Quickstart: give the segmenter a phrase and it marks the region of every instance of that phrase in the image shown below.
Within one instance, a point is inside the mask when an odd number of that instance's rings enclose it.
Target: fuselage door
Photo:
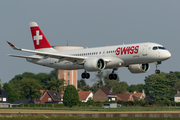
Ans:
[[[147,56],[148,55],[147,52],[148,46],[146,45],[143,46],[142,54],[143,56]]]

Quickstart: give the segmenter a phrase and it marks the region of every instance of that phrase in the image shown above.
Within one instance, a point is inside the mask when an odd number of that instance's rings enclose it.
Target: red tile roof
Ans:
[[[142,94],[143,93],[136,93],[132,95],[139,99]]]
[[[117,100],[121,100],[128,101],[130,97],[131,94],[116,94],[117,96]]]
[[[92,91],[80,91],[79,93],[78,91],[79,97],[79,99],[86,99],[89,95],[91,92]]]

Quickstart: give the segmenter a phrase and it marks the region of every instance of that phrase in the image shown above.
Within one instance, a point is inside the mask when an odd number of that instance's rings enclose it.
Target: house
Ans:
[[[132,94],[116,94],[117,96],[117,100],[130,101],[134,101],[133,96]]]
[[[78,91],[80,101],[85,102],[87,102],[89,98],[93,98],[93,93],[90,91],[80,91],[79,93]]]
[[[143,101],[146,96],[144,92],[144,88],[142,91],[142,93],[137,93],[135,90],[134,93],[131,93],[133,96],[134,101],[136,98],[138,100],[143,99]]]
[[[45,90],[42,95],[40,99],[40,103],[60,103],[61,102],[61,98],[60,94],[56,91],[52,90]]]
[[[41,97],[37,98],[35,98],[33,99],[34,103],[40,103],[40,99]],[[45,90],[39,90],[41,94],[42,97],[44,95],[44,91],[47,91]]]
[[[96,101],[116,101],[117,99],[117,95],[116,95],[112,92],[113,91],[108,88],[100,88],[93,96],[93,100]]]
[[[177,93],[174,97],[174,101],[176,102],[180,102],[180,92],[178,90]]]
[[[21,102],[22,103],[25,104],[29,103],[33,103],[35,102],[29,99],[19,99],[10,104],[10,107],[20,107]]]
[[[0,87],[0,107],[9,107],[8,98],[8,91],[3,91]]]

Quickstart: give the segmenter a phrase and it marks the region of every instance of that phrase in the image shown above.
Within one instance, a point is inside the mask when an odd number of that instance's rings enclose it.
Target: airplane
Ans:
[[[116,80],[118,75],[113,72],[116,70],[120,67],[127,67],[131,73],[143,73],[147,72],[150,68],[150,64],[148,63],[156,63],[156,68],[155,73],[159,74],[160,70],[158,69],[158,65],[163,61],[168,59],[171,57],[171,53],[164,47],[160,44],[147,42],[145,43],[126,44],[120,45],[110,46],[90,48],[73,50],[59,51],[55,50],[49,43],[45,36],[36,22],[31,22],[29,23],[35,50],[31,50],[19,48],[12,44],[11,42],[7,41],[8,44],[15,50],[17,50],[26,52],[35,53],[35,54],[30,56],[16,55],[8,54],[8,56],[24,58],[29,62],[40,65],[53,68],[67,70],[71,70],[84,69],[84,72],[80,75],[84,79],[89,79],[91,75],[87,72],[91,72],[95,71],[100,72],[105,69],[112,69],[112,73],[109,75],[109,79],[112,80]]]

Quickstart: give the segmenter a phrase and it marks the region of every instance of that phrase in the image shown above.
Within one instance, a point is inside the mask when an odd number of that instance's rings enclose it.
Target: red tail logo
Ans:
[[[37,24],[38,23],[32,22],[30,22],[30,27],[33,41],[35,49],[51,48],[52,48],[50,44],[49,43],[41,30]]]

